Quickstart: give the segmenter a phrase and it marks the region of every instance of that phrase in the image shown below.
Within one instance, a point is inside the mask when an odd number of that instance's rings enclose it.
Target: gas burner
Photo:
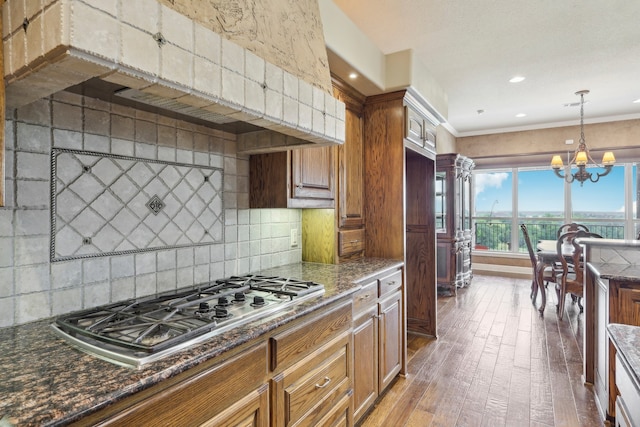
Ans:
[[[131,367],[139,367],[144,364],[167,356],[218,334],[243,325],[249,322],[288,311],[301,302],[324,293],[324,287],[316,283],[286,278],[257,275],[234,276],[198,286],[165,293],[160,295],[119,302],[60,316],[52,327],[58,335],[85,351],[115,363]]]

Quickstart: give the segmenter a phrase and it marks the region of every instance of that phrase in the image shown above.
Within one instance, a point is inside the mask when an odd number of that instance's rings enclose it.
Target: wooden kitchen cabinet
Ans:
[[[333,208],[335,204],[334,163],[333,146],[292,150],[284,152],[279,152],[251,155],[250,160],[249,200],[251,208]]]
[[[437,331],[436,318],[436,242],[434,201],[435,197],[435,153],[433,144],[424,142],[424,130],[412,130],[411,123],[416,123],[415,114],[420,117],[421,128],[427,120],[433,128],[437,121],[426,106],[409,91],[405,90],[366,98],[364,111],[365,159],[365,190],[366,256],[388,258],[403,260],[405,265],[405,294],[407,330],[435,337]],[[413,133],[421,136],[418,143],[414,140]]]
[[[272,426],[320,425],[321,420],[335,416],[342,419],[339,415],[332,412],[337,405],[339,408],[346,396],[351,402],[352,386],[352,337],[352,303],[348,301],[311,318],[292,328],[270,338],[270,346],[271,350],[270,367],[274,374],[272,381]],[[348,425],[351,425],[352,410],[349,403],[346,411],[348,418]]]
[[[209,367],[205,366],[193,369],[115,404],[96,414],[82,419],[74,425],[81,426],[97,425],[106,426],[119,426],[123,425],[138,426],[176,425],[185,426],[269,426],[269,386],[267,380],[267,345],[263,342],[220,364]]]
[[[594,331],[585,335],[585,381],[593,383],[596,401],[602,413],[609,419],[616,418],[616,399],[618,392],[616,385],[617,366],[616,359],[616,349],[607,332],[607,324],[615,323],[636,326],[640,326],[640,282],[634,281],[608,280],[599,276],[593,269],[588,268],[585,285],[589,292],[585,297],[585,310],[594,310],[593,326],[587,325],[586,329]],[[593,301],[589,303],[587,296],[591,297]]]
[[[435,200],[436,212],[437,247],[437,286],[447,290],[455,296],[457,288],[469,285],[472,279],[471,254],[470,181],[474,163],[470,158],[454,153],[436,155],[436,196]]]
[[[405,337],[406,333],[403,318],[402,269],[378,278],[373,279],[362,287],[353,297],[354,322],[353,335],[354,372],[353,377],[353,412],[356,423],[370,409],[377,398],[403,369]]]
[[[303,260],[311,262],[338,263],[363,257],[365,250],[364,191],[364,124],[363,105],[366,98],[337,77],[332,76],[335,97],[345,103],[345,143],[334,148],[334,169],[337,175],[335,201],[335,211],[330,213],[308,210],[303,213],[303,241],[312,243],[303,245]]]

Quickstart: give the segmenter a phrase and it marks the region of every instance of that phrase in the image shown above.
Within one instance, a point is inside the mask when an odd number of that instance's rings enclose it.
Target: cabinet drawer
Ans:
[[[395,291],[401,287],[402,283],[402,269],[390,275],[378,280],[379,286],[378,291],[380,297]]]
[[[312,367],[318,365],[317,369],[313,370],[285,389],[285,413],[288,420],[287,425],[295,424],[299,420],[303,418],[311,409],[324,399],[348,379],[348,361],[347,346],[343,346],[337,352],[330,354],[325,360],[312,360],[305,366],[301,366],[300,369],[307,371],[309,365]],[[333,402],[326,402],[329,404],[335,403]]]
[[[322,345],[350,328],[352,320],[352,313],[351,300],[323,313],[318,316],[314,316],[304,323],[291,329],[270,338],[271,353],[270,358],[270,367],[273,371],[286,368]]]
[[[353,310],[354,316],[366,310],[375,304],[377,299],[377,280],[365,285],[358,291],[354,294],[353,299]]]
[[[341,256],[356,253],[364,250],[364,229],[358,229],[356,230],[346,230],[338,232],[339,246],[339,255]]]
[[[616,355],[616,363],[615,382],[620,394],[617,398],[620,402],[620,406],[623,406],[631,426],[640,425],[640,391],[633,381],[625,363],[620,357],[619,355]]]

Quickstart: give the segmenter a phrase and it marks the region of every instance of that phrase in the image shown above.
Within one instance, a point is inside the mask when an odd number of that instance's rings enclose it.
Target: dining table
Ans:
[[[538,289],[540,289],[541,297],[541,305],[539,310],[542,315],[546,306],[546,293],[543,286],[544,272],[545,268],[551,266],[560,261],[557,250],[557,240],[539,240],[536,246],[537,250],[536,254],[538,259],[536,266],[536,274],[533,282],[534,288],[532,294],[532,300],[535,305]],[[569,244],[570,245],[563,245],[562,252],[563,257],[569,258],[573,255],[574,249],[573,245]]]

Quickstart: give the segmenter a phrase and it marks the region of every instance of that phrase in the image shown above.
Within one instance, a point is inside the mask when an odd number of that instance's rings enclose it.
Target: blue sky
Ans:
[[[597,183],[587,182],[581,187],[578,182],[571,183],[573,211],[607,212],[620,212],[624,205],[624,166],[615,166],[609,175],[600,179]],[[563,200],[564,182],[556,176],[552,170],[548,169],[519,172],[519,186],[518,190],[520,211],[537,211],[542,212],[563,210]],[[512,179],[510,172],[497,172],[490,174],[484,174],[477,172],[474,177],[476,188],[476,212],[491,212],[492,208],[494,213],[500,211],[510,211],[512,203]]]

